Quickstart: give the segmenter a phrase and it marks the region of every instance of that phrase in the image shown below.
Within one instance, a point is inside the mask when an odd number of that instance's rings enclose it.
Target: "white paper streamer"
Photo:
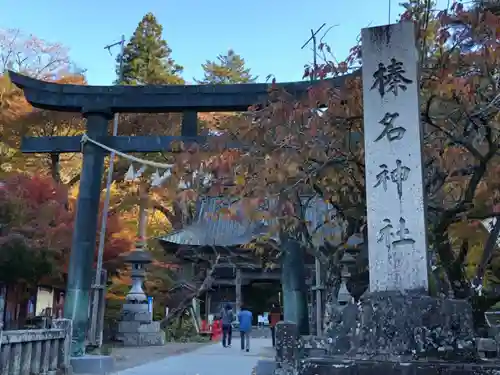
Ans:
[[[174,165],[154,162],[129,155],[111,148],[99,142],[94,140],[83,133],[81,140],[82,145],[83,143],[90,142],[99,147],[126,159],[132,162],[138,163],[142,166],[136,171],[132,164],[131,164],[124,177],[125,181],[133,181],[141,177],[149,165],[151,167],[156,168],[151,177],[151,186],[159,186],[173,175],[171,171]],[[201,174],[201,183],[204,185],[208,185],[213,179],[212,173],[206,173],[195,171],[193,174],[193,180]],[[192,183],[183,179],[181,179],[178,185],[178,189],[186,189],[190,187]],[[159,170],[166,170],[162,175]]]

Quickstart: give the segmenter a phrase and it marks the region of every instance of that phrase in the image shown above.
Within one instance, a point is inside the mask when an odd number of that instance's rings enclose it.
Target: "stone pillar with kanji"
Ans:
[[[362,29],[362,67],[367,216],[369,265],[369,291],[363,295],[358,305],[347,306],[343,311],[342,323],[332,326],[328,333],[331,344],[328,352],[353,356],[369,356],[373,358],[401,357],[448,358],[469,358],[475,356],[471,305],[466,301],[432,298],[428,292],[428,257],[426,207],[426,195],[423,176],[422,127],[420,122],[418,56],[415,40],[414,23],[403,22],[398,24]]]

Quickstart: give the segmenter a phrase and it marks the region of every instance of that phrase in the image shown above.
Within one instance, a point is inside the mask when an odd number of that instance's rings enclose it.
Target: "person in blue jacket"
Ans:
[[[253,317],[252,312],[248,310],[245,306],[242,306],[238,315],[239,327],[240,331],[241,343],[241,350],[246,350],[248,353],[250,349],[250,336],[252,327],[252,323]]]

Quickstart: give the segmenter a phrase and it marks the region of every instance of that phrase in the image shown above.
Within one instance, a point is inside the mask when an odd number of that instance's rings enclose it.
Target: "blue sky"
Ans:
[[[324,40],[330,44],[338,59],[345,58],[350,48],[355,42],[361,28],[389,23],[388,0],[316,0],[311,2],[295,0],[254,0],[250,2],[219,0],[212,1],[204,0],[87,0],[80,2],[57,0],[44,1],[36,0],[0,0],[0,28],[15,28],[53,42],[59,42],[70,48],[71,56],[78,66],[87,69],[87,77],[91,85],[110,85],[115,77],[115,61],[103,47],[119,40],[122,34],[129,38],[145,13],[153,12],[164,28],[164,36],[173,51],[172,57],[185,68],[183,76],[188,81],[202,77],[201,64],[232,48],[244,57],[253,74],[259,76],[262,82],[268,74],[274,74],[278,81],[293,81],[302,79],[303,65],[311,61],[312,50],[300,48],[310,36],[310,28],[316,29],[324,23],[328,26],[336,25]],[[392,0],[391,22],[395,21],[400,13],[399,0]],[[447,0],[440,0],[438,5],[445,5]]]

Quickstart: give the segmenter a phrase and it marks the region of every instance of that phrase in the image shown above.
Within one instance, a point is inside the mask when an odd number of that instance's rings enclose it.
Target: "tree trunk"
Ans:
[[[60,154],[56,153],[51,153],[50,156],[50,165],[51,175],[54,181],[58,183],[62,182],[61,181],[60,164]]]
[[[500,220],[495,217],[495,223],[489,234],[483,251],[482,258],[477,270],[475,282],[482,284],[482,281],[487,267],[492,257],[494,251],[497,247],[497,243],[498,237],[500,233]]]
[[[148,194],[148,187],[144,184],[139,183],[139,207],[138,230],[138,240],[144,248],[146,244],[147,232],[148,210],[149,197]]]

